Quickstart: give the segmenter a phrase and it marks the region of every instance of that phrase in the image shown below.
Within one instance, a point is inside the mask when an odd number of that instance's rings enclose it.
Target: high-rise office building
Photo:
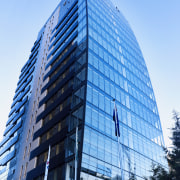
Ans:
[[[162,145],[164,145],[161,125],[153,91],[147,68],[137,41],[129,25],[119,10],[113,6],[110,0],[62,0],[40,31],[32,49],[29,59],[22,69],[6,126],[3,139],[0,145],[0,179],[15,179],[40,180],[44,178],[45,166],[48,154],[49,144],[51,147],[48,179],[57,180],[73,180],[77,172],[77,179],[85,180],[116,179],[121,178],[128,179],[134,174],[138,180],[149,175],[152,163],[158,163],[166,166],[166,162],[163,156]],[[114,100],[115,99],[117,110],[114,119],[117,123],[117,113],[118,113],[120,137],[115,134],[115,123],[113,119]]]

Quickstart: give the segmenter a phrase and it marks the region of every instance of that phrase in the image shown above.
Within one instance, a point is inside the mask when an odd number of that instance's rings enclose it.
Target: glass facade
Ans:
[[[4,163],[4,156],[22,159],[20,165],[15,165],[11,169],[12,178],[24,180],[43,180],[45,166],[48,154],[49,145],[51,145],[51,150],[48,180],[60,180],[58,179],[74,180],[75,172],[75,158],[77,158],[77,180],[121,179],[128,180],[133,174],[139,180],[145,176],[149,176],[152,163],[160,163],[166,167],[167,163],[163,156],[162,146],[164,145],[160,120],[152,87],[147,68],[139,46],[135,37],[128,23],[119,10],[113,6],[110,0],[62,0],[43,27],[39,34],[41,38],[32,49],[32,53],[26,67],[27,71],[22,69],[22,73],[18,87],[17,92],[22,91],[14,100],[10,114],[10,119],[7,123],[7,129],[5,133],[7,137],[0,145],[0,177],[5,177],[10,170],[5,169],[4,165],[8,166],[10,162],[10,158]],[[15,132],[12,137],[8,141],[8,135],[16,124],[21,123],[21,110],[24,110],[18,104],[20,99],[21,105],[31,93],[31,99],[26,107],[27,112],[26,116],[26,124],[22,129],[24,141],[26,141],[20,149],[21,153],[18,155],[14,145],[18,140],[20,131]],[[114,98],[117,107],[117,111],[119,119],[120,139],[115,134],[115,124],[113,120]],[[34,70],[33,57],[38,54],[36,60],[36,73],[32,74]],[[35,83],[30,85],[30,75],[33,74]],[[18,171],[17,176],[13,176],[15,168]],[[21,85],[24,87],[27,83],[29,88],[21,89]],[[74,148],[78,143],[78,149]],[[76,130],[78,126],[78,133]]]
[[[119,11],[114,7],[110,1],[106,0],[101,1],[87,0],[88,22],[88,71],[85,121],[81,170],[81,178],[86,179],[101,179],[105,178],[110,179],[115,179],[119,176],[121,176],[121,172],[119,168],[119,163],[120,159],[118,155],[119,151],[117,139],[115,135],[115,126],[112,118],[114,105],[113,99],[115,99],[120,123],[120,137],[123,175],[124,179],[129,179],[133,173],[137,179],[143,179],[143,176],[148,176],[152,162],[159,163],[164,165],[167,163],[163,157],[162,145],[164,145],[162,131],[156,103],[152,87],[144,59],[140,50],[139,46],[133,33],[127,22]]]
[[[9,114],[7,123],[6,124],[6,128],[3,135],[3,139],[0,143],[0,179],[3,180],[9,179],[13,179],[15,173],[18,173],[16,169],[17,168],[19,159],[21,155],[20,145],[21,147],[24,140],[23,133],[24,129],[24,125],[26,120],[27,110],[29,106],[29,100],[32,94],[32,87],[34,80],[35,69],[38,56],[38,52],[41,42],[41,35],[34,44],[33,49],[32,47],[31,53],[28,60],[23,67],[20,74],[19,79],[11,107],[11,110]]]
[[[80,169],[80,159],[83,140],[82,138],[84,126],[85,103],[86,95],[85,97],[87,82],[87,59],[88,55],[87,42],[87,30],[86,1],[82,0],[74,0],[70,1],[61,1],[59,5],[60,9],[60,13],[58,16],[58,21],[56,26],[51,31],[50,39],[47,57],[47,63],[45,67],[46,71],[43,80],[46,82],[42,88],[41,92],[44,96],[39,103],[39,108],[44,108],[37,117],[36,122],[42,124],[33,137],[34,141],[39,140],[38,145],[31,152],[30,161],[36,159],[35,167],[30,170],[27,175],[27,180],[33,179],[38,180],[44,179],[44,173],[41,169],[45,169],[45,163],[47,159],[48,147],[51,143],[51,152],[50,161],[52,162],[49,168],[49,179],[57,180],[60,179],[74,179],[75,167],[74,159],[75,155],[75,129],[78,125],[78,136],[79,152],[78,150],[79,158],[78,169]],[[77,175],[80,176],[80,170]]]

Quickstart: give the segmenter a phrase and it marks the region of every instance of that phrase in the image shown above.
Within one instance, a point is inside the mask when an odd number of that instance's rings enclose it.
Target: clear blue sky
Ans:
[[[139,43],[147,65],[154,90],[159,111],[166,143],[169,144],[168,138],[169,132],[167,128],[171,127],[172,121],[172,110],[174,109],[180,111],[180,60],[180,0],[112,0],[118,6],[119,10],[124,14],[134,32]],[[0,32],[0,80],[1,84],[0,93],[0,112],[1,116],[0,127],[0,139],[2,139],[2,135],[4,130],[10,108],[16,87],[21,68],[28,59],[31,49],[39,31],[60,1],[58,0],[30,0],[19,0],[17,1],[2,1],[0,4],[0,21],[1,25]]]

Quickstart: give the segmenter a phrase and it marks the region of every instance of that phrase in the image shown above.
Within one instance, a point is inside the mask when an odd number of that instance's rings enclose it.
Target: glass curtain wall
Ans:
[[[81,178],[86,179],[116,179],[121,175],[121,171],[119,167],[119,163],[120,159],[118,155],[119,151],[117,138],[115,135],[115,126],[113,120],[113,112],[114,104],[113,99],[115,99],[120,123],[120,141],[122,145],[121,153],[122,161],[122,166],[124,179],[129,179],[132,174],[135,174],[137,179],[143,179],[142,176],[148,176],[153,161],[162,164],[166,164],[165,160],[163,157],[162,146],[164,145],[161,125],[153,91],[147,68],[140,49],[135,37],[127,22],[117,8],[115,8],[109,0],[87,0],[88,14],[88,70],[87,93],[84,134],[81,170]]]

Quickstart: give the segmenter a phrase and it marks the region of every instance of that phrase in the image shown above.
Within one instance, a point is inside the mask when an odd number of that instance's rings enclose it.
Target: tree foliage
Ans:
[[[173,114],[174,115],[173,118],[175,122],[175,124],[173,128],[171,128],[172,133],[172,137],[170,138],[172,141],[172,148],[169,150],[165,148],[164,150],[165,152],[165,156],[167,160],[169,168],[169,172],[160,165],[155,165],[153,164],[151,172],[152,172],[152,176],[151,176],[148,178],[143,178],[146,180],[180,180],[180,118],[178,113],[174,111]]]
[[[168,151],[166,148],[166,156],[170,170],[170,174],[171,174],[173,180],[180,180],[180,118],[178,113],[177,112],[173,112],[174,116],[173,118],[175,122],[175,124],[174,128],[170,129],[172,130],[172,137],[171,137],[173,148],[172,146],[172,150]]]
[[[129,180],[137,180],[136,175],[133,173],[131,173]]]
[[[144,178],[145,180],[149,180],[147,179],[152,180],[172,180],[171,176],[168,171],[165,170],[161,165],[157,165],[153,164],[152,167],[152,171],[151,169],[152,174],[153,175],[148,178]]]

